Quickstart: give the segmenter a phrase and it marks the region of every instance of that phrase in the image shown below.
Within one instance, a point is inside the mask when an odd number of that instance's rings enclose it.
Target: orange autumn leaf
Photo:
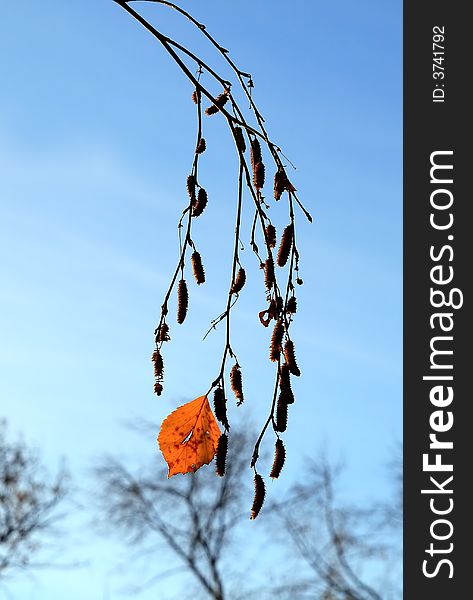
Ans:
[[[211,462],[215,455],[220,435],[220,431],[206,396],[202,396],[178,408],[165,418],[162,424],[158,437],[158,443],[169,468],[168,477],[181,473],[194,472],[203,465]]]

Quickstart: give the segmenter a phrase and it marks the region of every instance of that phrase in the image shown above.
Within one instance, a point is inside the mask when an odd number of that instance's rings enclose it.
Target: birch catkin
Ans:
[[[265,177],[265,168],[263,163],[261,162],[257,162],[254,168],[254,173],[253,180],[254,184],[257,189],[260,189],[264,187]]]
[[[230,426],[228,422],[227,415],[226,401],[222,387],[219,386],[215,389],[214,394],[214,410],[216,419],[224,426],[226,430],[230,430]]]
[[[288,405],[284,398],[280,392],[278,399],[276,414],[275,429],[279,432],[285,432],[287,427],[288,415]]]
[[[272,257],[270,255],[265,262],[264,267],[265,279],[266,289],[271,290],[275,282],[274,262]]]
[[[214,104],[205,109],[205,114],[209,116],[218,113],[220,108],[221,108],[225,105],[228,100],[228,95],[224,93],[218,96],[214,100]]]
[[[228,437],[225,433],[221,434],[217,444],[216,459],[216,472],[218,476],[223,477],[225,474],[226,463],[226,459],[228,447]]]
[[[234,294],[238,294],[241,290],[245,284],[246,280],[246,274],[244,268],[241,267],[238,271],[237,275],[231,289],[231,293]]]
[[[156,334],[156,343],[165,342],[170,341],[169,327],[167,323],[162,323],[162,324],[159,328]]]
[[[246,151],[246,145],[242,130],[240,127],[235,127],[234,132],[234,136],[236,144],[238,149],[243,153]]]
[[[297,311],[297,301],[295,296],[291,296],[288,300],[286,308],[287,313],[295,314]]]
[[[188,293],[186,281],[183,278],[179,281],[177,294],[178,296],[177,321],[180,325],[183,323],[186,317],[188,308]]]
[[[206,149],[206,142],[204,138],[200,138],[196,147],[196,153],[198,154],[202,154]]]
[[[286,177],[284,171],[280,169],[275,173],[274,180],[274,197],[277,201],[281,198],[282,194],[286,188]]]
[[[278,361],[280,357],[282,340],[283,338],[284,330],[283,323],[281,319],[276,321],[273,331],[270,347],[270,360],[274,362]]]
[[[288,404],[294,403],[294,397],[291,385],[290,378],[290,372],[289,367],[286,363],[280,366],[280,372],[279,380],[280,392],[280,397]]]
[[[251,510],[251,519],[256,519],[263,505],[265,497],[265,485],[261,475],[257,473],[254,478],[254,482],[255,490],[253,504]]]
[[[207,192],[204,188],[200,188],[197,195],[197,199],[193,207],[192,216],[197,217],[201,215],[206,207],[208,200]]]
[[[161,379],[163,376],[164,365],[163,364],[163,360],[159,350],[156,349],[153,353],[152,356],[152,360],[154,368],[154,375],[156,379]]]
[[[276,231],[275,227],[271,224],[268,224],[265,231],[266,231],[266,240],[270,248],[274,248],[276,244]]]
[[[189,175],[187,178],[187,190],[189,197],[191,200],[195,200],[196,179],[194,175]]]
[[[243,403],[244,399],[242,385],[242,378],[241,371],[237,363],[232,368],[230,373],[230,377],[231,387],[238,401],[237,404],[240,405]]]
[[[254,172],[256,165],[257,164],[262,162],[261,144],[260,146],[259,139],[255,138],[251,140],[250,145],[251,165]]]
[[[275,446],[275,455],[270,477],[274,479],[278,478],[281,472],[285,462],[286,454],[285,448],[283,443],[281,439],[277,439]]]
[[[291,373],[296,376],[300,376],[301,373],[296,361],[294,346],[293,340],[287,340],[284,347],[284,354],[286,362]]]
[[[257,189],[261,189],[264,185],[265,174],[265,170],[264,165],[262,161],[262,155],[260,142],[256,137],[250,141],[250,151],[251,163],[253,174],[253,183]]]
[[[200,285],[205,282],[205,274],[202,262],[200,252],[194,251],[192,255],[191,259],[193,270],[194,277],[198,285]]]
[[[154,391],[156,395],[160,396],[163,390],[162,379],[163,379],[164,371],[163,359],[158,349],[156,349],[152,355],[152,360],[154,368],[154,375],[156,380],[154,386]]]
[[[293,225],[289,224],[284,230],[281,240],[278,252],[277,259],[277,263],[279,267],[284,267],[286,264],[289,256],[293,241]]]

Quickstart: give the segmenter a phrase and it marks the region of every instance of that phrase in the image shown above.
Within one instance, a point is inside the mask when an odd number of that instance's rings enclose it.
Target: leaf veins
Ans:
[[[211,462],[215,455],[220,434],[219,428],[209,404],[207,396],[202,396],[178,408],[165,418],[162,424],[158,437],[158,443],[169,468],[168,477],[181,473],[195,472],[202,466]]]

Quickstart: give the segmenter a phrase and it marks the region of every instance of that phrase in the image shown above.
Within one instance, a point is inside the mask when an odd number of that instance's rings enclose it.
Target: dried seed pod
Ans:
[[[186,282],[184,279],[180,279],[178,286],[178,298],[177,317],[177,321],[180,325],[183,323],[186,317],[188,308],[188,291]]]
[[[289,180],[285,171],[281,166],[275,174],[274,179],[274,197],[277,202],[280,199],[284,191],[295,192],[296,190],[295,188]]]
[[[159,396],[163,392],[162,380],[164,373],[164,369],[163,360],[161,354],[157,348],[153,353],[151,358],[154,366],[154,375],[156,379],[154,386],[154,392]]]
[[[297,312],[297,301],[295,296],[293,296],[287,300],[286,311],[289,313],[293,314]]]
[[[279,376],[280,398],[288,404],[294,403],[294,397],[293,392],[291,387],[289,366],[285,362],[280,368]]]
[[[208,116],[210,116],[219,112],[219,108],[214,105],[211,105],[205,109],[205,114]]]
[[[292,245],[293,241],[293,225],[289,224],[284,230],[281,240],[278,252],[277,258],[277,262],[278,266],[283,267],[286,265]]]
[[[231,293],[234,294],[238,294],[241,290],[245,284],[246,280],[246,275],[245,270],[241,267],[238,271],[237,275],[231,289]]]
[[[256,138],[250,140],[250,145],[251,165],[254,172],[256,164],[262,162],[262,157],[260,141]]]
[[[285,463],[286,453],[284,445],[281,439],[277,439],[275,446],[275,456],[270,475],[270,477],[274,479],[278,478]]]
[[[192,99],[195,104],[198,104],[200,99],[201,94],[200,91],[201,90],[194,90],[192,94]]]
[[[195,153],[199,154],[203,153],[206,149],[206,142],[204,138],[200,138],[197,144]]]
[[[240,127],[235,127],[234,130],[234,135],[236,144],[238,149],[243,153],[246,151],[246,145],[242,130]]]
[[[214,104],[205,109],[205,114],[209,116],[215,114],[220,111],[218,110],[225,105],[228,100],[228,95],[224,93],[218,96],[214,100]]]
[[[156,349],[153,353],[151,359],[153,363],[154,367],[154,374],[155,378],[160,379],[163,377],[164,366],[162,357],[158,349]]]
[[[195,196],[196,180],[195,176],[191,174],[187,178],[187,190],[189,197],[191,200],[195,200]]]
[[[231,387],[238,401],[237,404],[238,406],[242,404],[244,400],[242,386],[242,378],[241,371],[238,364],[235,364],[232,368],[230,373],[230,377]]]
[[[255,493],[252,507],[251,512],[251,519],[254,520],[258,515],[263,505],[265,497],[265,485],[263,479],[260,474],[256,473],[254,479]]]
[[[228,447],[228,436],[224,433],[220,435],[217,446],[216,455],[216,472],[218,476],[222,477],[225,475],[226,459]]]
[[[287,179],[286,175],[282,169],[277,169],[279,170],[275,173],[274,180],[274,196],[275,200],[279,200],[281,198],[282,194],[286,188],[286,183]]]
[[[273,259],[270,255],[265,262],[264,268],[265,274],[265,284],[269,292],[275,283],[274,263]]]
[[[192,217],[196,217],[200,216],[203,212],[207,204],[208,198],[206,190],[204,188],[200,188],[197,195],[197,199],[193,207]]]
[[[166,323],[162,323],[160,327],[157,330],[155,339],[156,343],[165,342],[170,341],[169,328],[169,327]]]
[[[276,244],[276,231],[275,227],[271,224],[268,224],[265,230],[266,232],[266,240],[270,248],[274,248]]]
[[[220,386],[215,389],[214,394],[214,406],[215,416],[218,421],[223,424],[226,430],[229,430],[230,428],[227,417],[226,401],[223,390]]]
[[[296,280],[296,283],[299,285],[303,285],[303,281],[299,276]]]
[[[280,357],[282,341],[284,332],[284,328],[283,323],[281,319],[276,321],[273,332],[270,347],[270,360],[274,362],[278,361]]]
[[[287,427],[288,413],[288,405],[284,398],[280,393],[278,400],[276,411],[275,429],[279,432],[285,432]]]
[[[194,251],[191,258],[194,276],[197,283],[199,285],[205,282],[205,274],[204,269],[202,263],[200,252]]]
[[[284,354],[286,362],[291,373],[296,376],[300,376],[301,373],[296,361],[294,346],[294,344],[291,340],[287,340],[284,347]]]
[[[229,98],[228,94],[225,92],[221,94],[215,99],[215,103],[219,108],[224,106],[227,102]]]
[[[258,162],[255,166],[253,174],[253,180],[254,184],[257,189],[260,189],[264,187],[265,175],[265,168],[263,163],[262,162]]]

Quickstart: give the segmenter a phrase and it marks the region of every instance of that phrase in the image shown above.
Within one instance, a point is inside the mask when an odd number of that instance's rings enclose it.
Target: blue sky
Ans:
[[[157,452],[154,439],[138,440],[123,428],[123,423],[139,416],[159,423],[174,406],[204,393],[216,373],[221,354],[223,329],[201,342],[209,323],[224,307],[234,224],[235,160],[221,119],[205,121],[208,149],[201,163],[210,205],[193,233],[205,263],[208,283],[200,288],[190,284],[190,317],[166,350],[166,393],[159,399],[153,396],[150,353],[162,298],[177,257],[176,222],[185,203],[185,184],[195,142],[194,106],[190,100],[192,88],[155,40],[111,0],[72,2],[50,0],[46,3],[4,3],[0,25],[0,250],[2,257],[0,289],[0,384],[1,414],[9,420],[12,433],[20,432],[39,448],[51,469],[65,456],[79,484],[87,485],[88,471],[95,456],[108,452],[143,460]],[[256,100],[265,117],[270,135],[298,167],[292,179],[315,220],[311,226],[299,215],[299,241],[303,281],[293,332],[303,376],[295,385],[297,400],[286,437],[289,463],[280,492],[299,476],[305,457],[324,446],[347,462],[346,486],[351,496],[362,499],[389,493],[384,469],[401,437],[402,338],[401,2],[302,2],[262,1],[231,4],[207,0],[197,3],[183,2],[230,50],[236,62],[254,75]],[[250,210],[244,212],[244,262],[251,277],[235,313],[235,344],[244,373],[248,401],[234,421],[264,420],[272,383],[272,367],[266,359],[269,333],[258,325],[257,314],[265,305],[257,263],[248,246]],[[41,572],[32,580],[15,579],[8,584],[13,597],[21,600],[102,599],[123,583],[113,571],[113,544],[73,530],[78,542],[61,556],[67,561],[84,560],[88,565],[75,572]],[[160,6],[135,5],[165,33],[198,49],[210,60],[216,58],[185,21]],[[279,205],[273,214],[277,226],[284,227],[286,218]]]

